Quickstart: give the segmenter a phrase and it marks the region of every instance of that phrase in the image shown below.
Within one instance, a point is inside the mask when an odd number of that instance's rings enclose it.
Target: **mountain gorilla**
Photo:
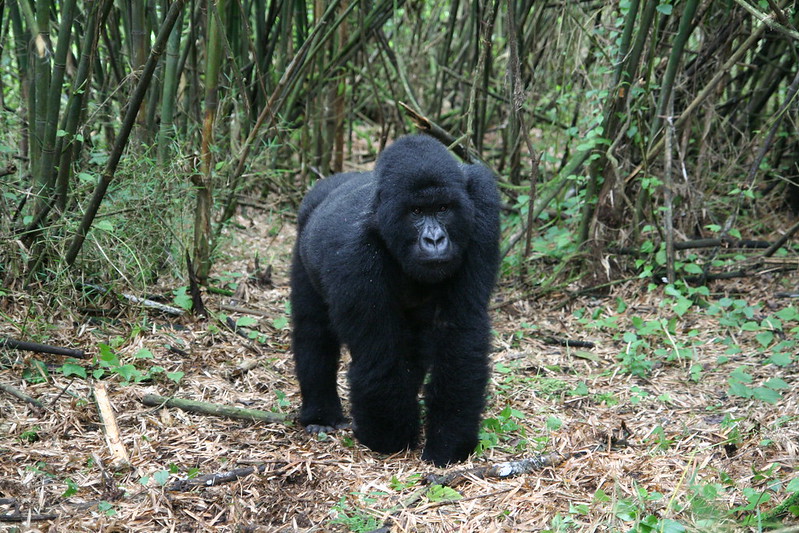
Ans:
[[[292,270],[293,351],[303,400],[299,421],[311,432],[329,431],[347,425],[335,384],[341,345],[348,345],[352,357],[349,376],[354,435],[362,443],[376,452],[391,453],[416,446],[419,434],[419,391],[429,371],[429,379],[425,389],[427,429],[423,458],[440,466],[466,459],[476,445],[487,380],[490,327],[487,306],[498,268],[499,202],[494,177],[484,166],[459,164],[443,145],[427,136],[407,136],[396,141],[379,156],[374,172],[337,174],[321,181],[308,193],[300,207]]]

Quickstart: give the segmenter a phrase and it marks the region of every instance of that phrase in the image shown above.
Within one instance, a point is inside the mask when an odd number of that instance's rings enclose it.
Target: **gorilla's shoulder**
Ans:
[[[298,214],[298,224],[300,227],[304,226],[312,212],[321,204],[330,197],[333,191],[339,190],[339,192],[350,189],[359,181],[367,180],[371,179],[371,172],[347,172],[332,175],[318,181],[305,196],[300,206]],[[346,184],[347,186],[341,187]]]
[[[462,164],[461,168],[466,178],[467,187],[470,197],[482,203],[490,205],[493,207],[498,205],[500,201],[496,177],[490,169],[481,163],[476,163],[472,164]]]

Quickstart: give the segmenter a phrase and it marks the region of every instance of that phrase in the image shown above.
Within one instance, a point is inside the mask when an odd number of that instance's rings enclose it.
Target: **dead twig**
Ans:
[[[272,423],[278,423],[285,424],[290,423],[291,417],[283,414],[263,411],[254,409],[240,408],[198,401],[176,398],[169,398],[151,394],[147,394],[141,398],[141,402],[147,406],[158,407],[173,407],[197,414],[223,417],[227,418]]]
[[[428,484],[451,486],[468,477],[480,479],[494,478],[503,479],[517,476],[546,468],[556,467],[572,456],[553,452],[548,454],[542,454],[529,458],[466,469],[457,470],[439,475],[430,473],[425,479]]]
[[[181,479],[174,482],[167,487],[167,490],[174,491],[185,491],[198,486],[212,486],[232,482],[255,473],[263,474],[269,465],[265,463],[257,465],[239,468],[226,472],[221,472],[203,475],[189,479]],[[282,467],[272,471],[269,473],[277,475],[286,470],[289,464],[284,462]]]
[[[39,521],[54,520],[58,518],[58,515],[54,514],[44,514],[22,513],[13,513],[5,515],[0,514],[0,522],[16,522]]]
[[[0,384],[0,390],[25,402],[30,404],[39,409],[44,409],[45,407],[43,403],[38,400],[34,398],[29,396],[18,389],[10,385],[4,384]]]

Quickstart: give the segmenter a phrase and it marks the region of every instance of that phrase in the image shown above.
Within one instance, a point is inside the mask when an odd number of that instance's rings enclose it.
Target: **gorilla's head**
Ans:
[[[460,266],[464,252],[469,243],[474,216],[474,205],[467,192],[467,179],[462,166],[441,143],[427,136],[407,136],[396,141],[381,154],[376,165],[377,189],[375,212],[379,234],[406,274],[415,280],[426,283],[437,283],[453,275]]]

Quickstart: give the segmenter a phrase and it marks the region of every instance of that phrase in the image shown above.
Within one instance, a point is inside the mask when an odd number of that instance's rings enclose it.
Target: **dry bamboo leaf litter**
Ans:
[[[453,467],[459,469],[521,459],[541,452],[584,453],[557,466],[504,480],[471,478],[454,487],[463,499],[452,502],[431,502],[416,481],[430,473],[444,473],[420,461],[418,451],[382,458],[356,444],[347,430],[317,440],[295,425],[266,425],[145,407],[137,399],[148,393],[292,414],[300,402],[289,350],[288,328],[275,328],[271,319],[285,316],[288,256],[293,237],[287,226],[270,250],[275,288],[248,285],[240,302],[208,295],[208,306],[227,304],[264,312],[256,329],[266,337],[257,357],[247,346],[248,341],[207,321],[165,320],[121,345],[117,351],[124,362],[146,347],[166,372],[184,372],[178,384],[160,374],[152,381],[123,386],[117,378],[105,380],[121,441],[130,456],[131,470],[113,470],[113,457],[106,447],[101,419],[91,400],[91,381],[66,378],[55,370],[64,358],[3,351],[0,383],[10,384],[49,407],[43,413],[10,396],[0,395],[0,503],[0,513],[56,514],[56,519],[30,522],[31,531],[344,531],[359,517],[395,531],[536,531],[552,526],[556,516],[573,520],[573,531],[605,531],[632,525],[618,518],[617,507],[623,500],[638,500],[642,491],[664,495],[661,499],[641,502],[641,511],[675,518],[670,502],[688,506],[692,483],[719,483],[722,472],[735,485],[716,501],[728,509],[747,503],[741,488],[765,489],[770,469],[786,480],[796,476],[799,450],[798,394],[794,389],[782,390],[783,399],[776,405],[728,395],[730,371],[740,365],[758,382],[777,376],[796,384],[797,366],[782,368],[763,365],[751,335],[733,331],[740,350],[726,366],[717,362],[727,347],[719,342],[731,332],[719,330],[713,318],[692,310],[681,322],[675,342],[695,329],[692,364],[703,365],[699,382],[690,381],[688,361],[659,362],[645,380],[618,371],[617,357],[626,347],[609,331],[587,328],[573,313],[580,308],[614,317],[617,297],[630,304],[619,320],[626,329],[633,315],[645,321],[662,318],[661,293],[642,291],[636,283],[617,287],[607,299],[581,298],[552,311],[551,301],[517,300],[494,311],[496,335],[491,399],[485,417],[497,417],[508,406],[524,415],[516,422],[528,433],[525,452],[513,451],[512,440],[486,451],[484,458]],[[123,325],[100,328],[54,315],[48,344],[81,347],[94,356],[97,344],[130,333]],[[742,294],[754,302],[771,303],[777,279],[730,280],[713,286],[722,294]],[[169,484],[178,479],[233,470],[251,465],[265,465],[262,471],[218,485],[168,491]],[[540,336],[524,334],[522,323],[530,323],[546,334],[596,343],[591,350],[549,345]],[[20,376],[35,358],[52,367],[47,382],[32,384]],[[631,430],[627,446],[596,451],[624,424]],[[20,297],[6,312],[46,308],[36,297]],[[264,242],[251,232],[235,256],[247,257]],[[419,503],[388,513],[416,490],[423,491]],[[226,264],[226,271],[247,273],[247,263]],[[340,386],[345,399],[348,391],[342,371]],[[18,332],[1,327],[0,335],[13,336]],[[514,299],[503,287],[497,298]],[[547,426],[553,417],[562,422],[558,428]],[[607,501],[597,501],[598,490],[607,496]],[[585,514],[573,512],[579,505],[588,510]]]

